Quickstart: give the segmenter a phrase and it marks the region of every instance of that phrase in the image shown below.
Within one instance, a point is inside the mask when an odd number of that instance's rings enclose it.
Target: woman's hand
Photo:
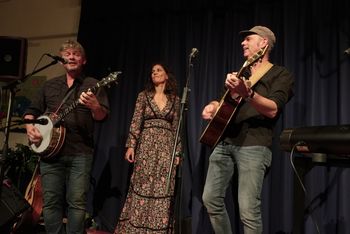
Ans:
[[[180,156],[176,156],[175,159],[175,165],[178,166],[181,162],[181,157]]]
[[[134,148],[128,148],[125,154],[125,160],[126,160],[131,163],[134,163],[135,161],[135,155]]]

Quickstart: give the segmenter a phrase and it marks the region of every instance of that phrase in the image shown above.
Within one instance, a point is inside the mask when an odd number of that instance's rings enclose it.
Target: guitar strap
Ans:
[[[254,74],[249,77],[248,82],[250,83],[250,87],[252,87],[263,77],[266,72],[268,72],[273,65],[272,63],[268,62],[267,62],[263,64],[262,65]]]
[[[59,110],[60,110],[62,106],[67,100],[71,95],[75,89],[75,86],[77,85],[73,85],[73,86],[65,96],[58,107],[54,113],[57,114]]]

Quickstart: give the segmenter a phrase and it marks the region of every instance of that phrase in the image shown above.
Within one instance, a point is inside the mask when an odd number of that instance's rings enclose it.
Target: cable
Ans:
[[[307,191],[300,176],[297,171],[294,164],[293,160],[294,150],[295,150],[297,146],[304,145],[305,145],[305,143],[301,141],[300,141],[293,145],[293,146],[291,150],[290,157],[290,162],[294,172],[301,186],[305,196],[305,198],[308,204],[310,202],[307,195]],[[319,226],[317,222],[314,218],[313,213],[309,212],[311,219],[315,227],[318,234],[320,234]]]
[[[297,146],[302,145],[303,145],[303,142],[300,141],[298,142],[294,145],[293,145],[290,155],[290,162],[294,172],[297,177],[298,180],[302,188],[305,195],[306,197],[307,192],[305,187],[295,167],[293,160],[294,151]]]

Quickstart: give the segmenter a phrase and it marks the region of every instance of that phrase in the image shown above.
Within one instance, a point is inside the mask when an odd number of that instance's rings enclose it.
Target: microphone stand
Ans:
[[[174,165],[176,154],[177,143],[179,138],[180,132],[182,132],[182,127],[184,124],[184,113],[188,110],[187,106],[188,96],[189,91],[190,93],[189,83],[191,75],[191,69],[193,66],[192,62],[192,58],[196,55],[192,52],[189,57],[187,78],[185,86],[183,90],[180,106],[179,120],[176,132],[173,149],[172,153],[172,157],[169,172],[167,178],[167,194],[169,194],[170,187],[171,181],[172,169]],[[182,214],[181,210],[182,210],[182,172],[182,162],[184,162],[184,155],[182,152],[182,159],[178,166],[177,175],[178,182],[176,188],[176,197],[175,202],[176,206],[175,208],[176,220],[177,220],[176,224],[175,233],[181,233],[182,231],[181,218]],[[187,140],[181,141],[187,144]],[[182,148],[184,149],[184,144]]]
[[[2,191],[2,185],[4,177],[4,168],[3,168],[5,164],[9,146],[9,133],[10,131],[12,114],[13,100],[15,97],[15,93],[18,91],[16,87],[17,85],[22,83],[27,79],[33,75],[59,62],[55,60],[50,63],[40,68],[25,76],[24,76],[22,80],[15,80],[3,88],[6,89],[10,89],[7,115],[5,127],[0,130],[4,129],[5,135],[2,153],[0,156],[0,197],[1,199]]]

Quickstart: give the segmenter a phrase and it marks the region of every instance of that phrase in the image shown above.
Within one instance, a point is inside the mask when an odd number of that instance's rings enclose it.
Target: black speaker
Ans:
[[[0,227],[1,227],[16,219],[16,217],[29,208],[30,208],[30,204],[28,202],[15,187],[11,184],[6,183],[2,183],[1,195],[0,206]]]
[[[25,73],[27,54],[27,39],[19,37],[0,36],[0,81],[8,82],[10,81],[22,79],[24,77]]]

